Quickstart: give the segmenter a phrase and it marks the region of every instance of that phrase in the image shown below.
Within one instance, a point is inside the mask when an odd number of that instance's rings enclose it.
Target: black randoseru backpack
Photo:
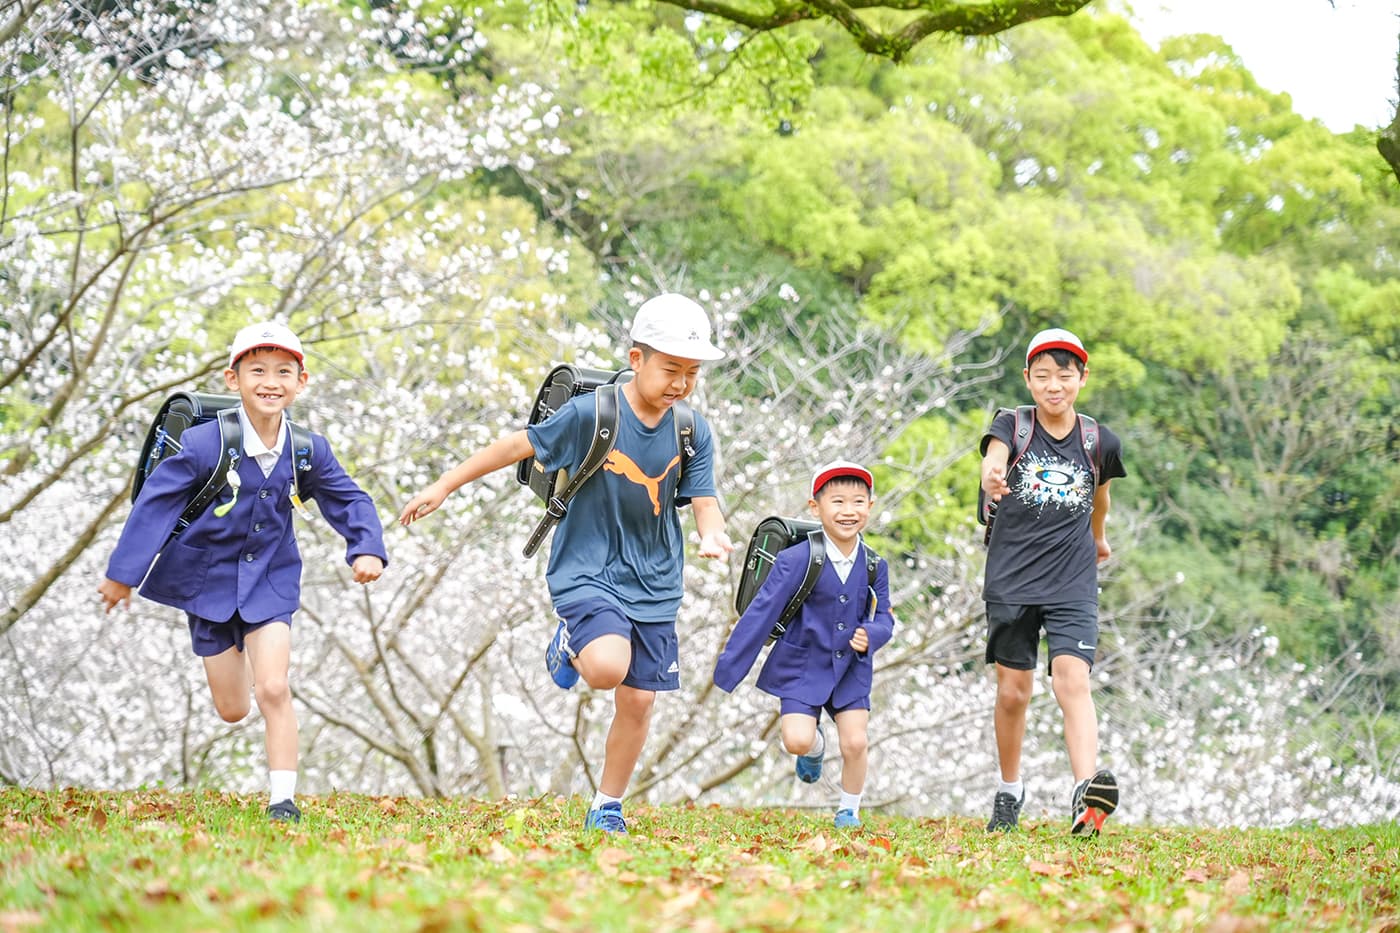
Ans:
[[[238,411],[241,399],[235,395],[180,391],[172,394],[163,402],[146,435],[133,477],[131,500],[135,502],[146,480],[161,462],[183,449],[180,440],[184,432],[194,425],[217,419],[220,433],[220,458],[212,474],[182,512],[171,535],[172,539],[186,529],[207,507],[226,485],[229,472],[237,468],[243,454],[243,437]],[[289,419],[293,450],[293,470],[292,491],[300,502],[299,475],[312,469],[312,447],[310,431]]]
[[[561,364],[553,368],[542,383],[528,416],[527,426],[546,421],[572,397],[583,394],[593,394],[595,407],[594,436],[579,468],[572,476],[563,468],[548,473],[530,456],[517,465],[516,478],[546,504],[546,512],[541,518],[523,548],[524,557],[533,556],[554,526],[567,514],[568,503],[590,477],[600,469],[615,444],[619,414],[617,395],[621,386],[635,376],[631,369],[601,370]],[[678,477],[683,476],[694,450],[695,415],[688,403],[676,402],[672,407],[680,463]],[[676,498],[677,506],[688,504],[688,499]]]
[[[759,522],[749,540],[735,598],[735,609],[742,615],[771,571],[779,553],[806,540],[810,542],[809,561],[801,583],[776,620],[768,639],[770,643],[781,637],[803,603],[813,590],[826,559],[825,542],[819,521],[770,515]],[[874,600],[874,588],[880,556],[866,544],[865,549],[870,602]],[[875,607],[867,605],[867,615]]]

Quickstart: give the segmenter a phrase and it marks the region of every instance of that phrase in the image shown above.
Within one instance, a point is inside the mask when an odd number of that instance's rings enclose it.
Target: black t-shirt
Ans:
[[[1097,600],[1097,553],[1091,523],[1095,491],[1093,464],[1084,448],[1077,418],[1074,429],[1063,439],[1052,438],[1036,420],[1029,448],[1012,469],[1006,483],[1012,490],[999,501],[988,548],[984,589],[985,601],[1017,605],[1038,605]],[[1121,441],[1110,430],[1099,424],[1100,483],[1126,475],[1121,458]],[[1005,443],[1014,452],[1015,414],[1007,411],[995,418],[987,433]]]

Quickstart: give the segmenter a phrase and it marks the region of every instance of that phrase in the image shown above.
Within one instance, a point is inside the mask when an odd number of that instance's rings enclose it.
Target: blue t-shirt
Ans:
[[[645,623],[675,620],[683,592],[683,536],[675,499],[716,495],[713,478],[713,437],[706,421],[696,413],[692,455],[678,484],[679,456],[673,412],[668,410],[654,429],[644,426],[632,411],[623,391],[618,391],[619,419],[616,443],[601,468],[580,488],[554,533],[547,575],[549,590],[556,606],[596,597],[618,604],[628,618]],[[526,427],[538,465],[550,472],[563,466],[572,473],[582,462],[594,434],[594,398],[588,395],[574,397],[544,422]]]

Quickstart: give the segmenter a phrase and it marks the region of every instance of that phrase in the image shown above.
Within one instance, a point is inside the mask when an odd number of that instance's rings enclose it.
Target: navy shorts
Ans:
[[[1012,605],[988,602],[986,606],[988,625],[988,639],[985,660],[1016,670],[1033,670],[1036,666],[1040,631],[1044,629],[1050,665],[1058,655],[1069,654],[1081,659],[1093,669],[1098,639],[1098,609],[1096,601],[1087,600],[1060,604],[1038,605]]]
[[[240,614],[236,613],[226,622],[216,622],[187,613],[193,652],[198,657],[214,657],[231,648],[243,652],[245,638],[248,633],[273,622],[282,622],[290,626],[290,617],[283,619],[273,619],[250,623],[243,620]]]
[[[626,686],[649,691],[674,691],[680,688],[678,642],[674,621],[646,622],[629,619],[618,605],[599,598],[591,598],[556,608],[556,612],[565,625],[567,654],[575,657],[590,643],[603,635],[614,634],[630,639],[631,655],[628,673],[623,682]]]
[[[820,712],[824,709],[833,721],[838,713],[856,709],[871,710],[870,697],[868,695],[840,708],[836,708],[830,699],[821,706],[813,706],[792,698],[780,698],[780,714],[804,714],[820,720]]]

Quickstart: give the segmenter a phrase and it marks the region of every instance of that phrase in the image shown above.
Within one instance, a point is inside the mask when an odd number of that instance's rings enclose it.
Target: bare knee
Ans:
[[[246,718],[251,710],[251,706],[246,697],[242,698],[242,702],[234,698],[221,698],[215,695],[214,702],[216,711],[222,720],[229,723],[237,723]]]
[[[265,713],[269,710],[282,709],[291,703],[291,695],[287,679],[283,677],[277,678],[267,677],[256,683],[254,690],[259,709]]]
[[[815,723],[783,722],[781,728],[781,738],[784,750],[790,754],[803,755],[811,751],[815,740]]]
[[[637,722],[647,721],[654,707],[655,693],[651,691],[628,689],[619,691],[615,696],[615,706],[617,714]]]
[[[1000,679],[997,686],[996,701],[998,708],[1004,711],[1015,713],[1023,711],[1028,707],[1032,692],[1032,683],[1030,678]]]
[[[629,671],[631,663],[631,642],[621,636],[609,634],[600,637],[585,646],[573,662],[585,682],[593,689],[606,690],[615,688],[622,684]]]
[[[867,733],[862,730],[841,735],[839,740],[843,759],[852,760],[858,760],[866,755],[868,748],[868,740]]]

